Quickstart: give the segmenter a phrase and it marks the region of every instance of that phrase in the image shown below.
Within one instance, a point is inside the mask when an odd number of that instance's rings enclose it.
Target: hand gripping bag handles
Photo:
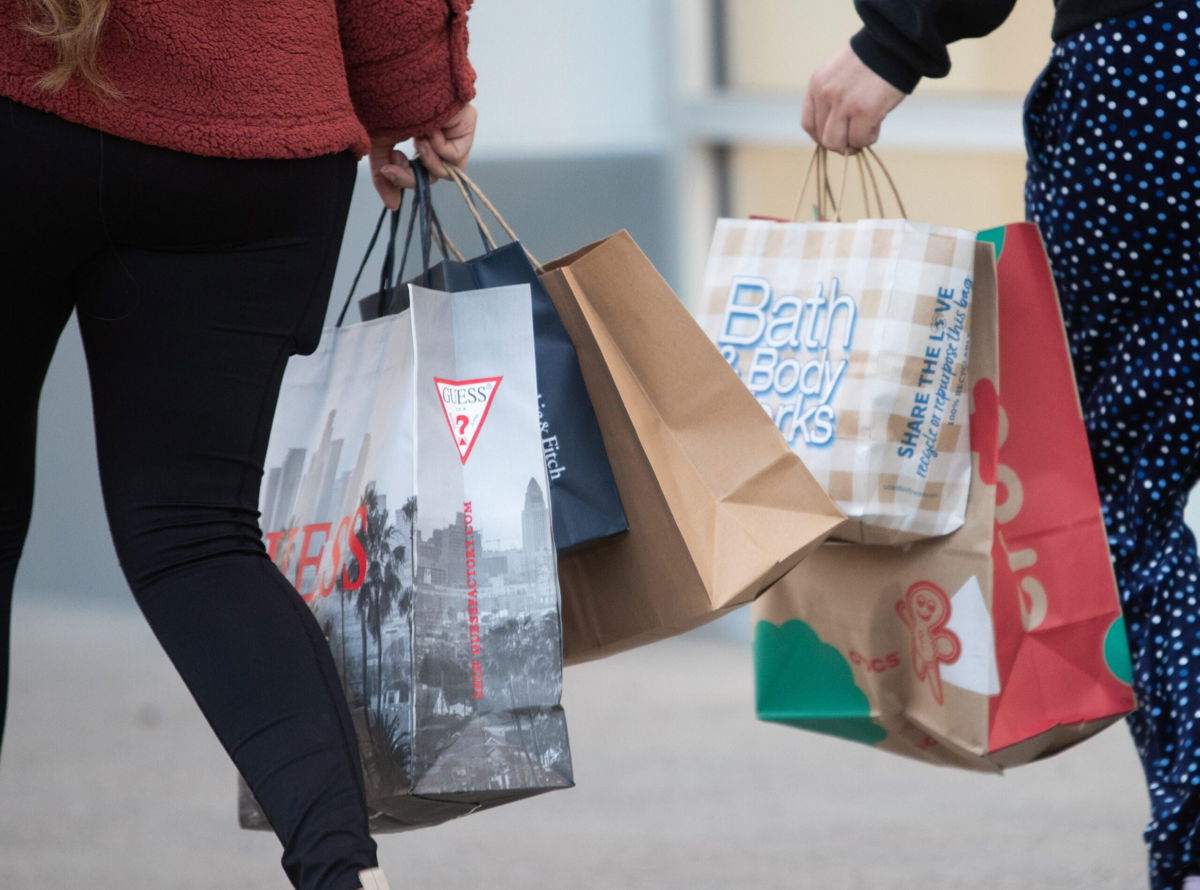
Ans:
[[[707,265],[700,318],[706,332],[843,512],[853,520],[836,533],[841,538],[870,543],[897,543],[946,534],[963,525],[970,477],[965,384],[968,326],[974,258],[974,232],[885,218],[880,190],[873,188],[879,217],[850,222],[826,221],[832,200],[823,150],[816,151],[809,171],[817,170],[817,222],[723,219],[717,222]],[[868,183],[878,185],[870,164],[859,154],[865,204],[872,213]]]
[[[1133,709],[1129,656],[1088,447],[1052,278],[1037,228],[1026,222],[983,234],[998,250],[999,314],[990,281],[992,246],[983,244],[975,296],[971,358],[973,486],[965,525],[951,536],[900,548],[834,544],[821,549],[756,603],[755,667],[759,718],[844,737],[928,762],[982,770],[996,770],[1048,756],[1092,735]]]
[[[262,501],[270,555],[308,603],[328,637],[357,729],[373,832],[415,828],[573,783],[561,688],[561,629],[558,588],[539,426],[529,288],[523,285],[452,294],[413,287],[410,309],[378,320],[326,330],[316,353],[289,361],[269,446]],[[243,786],[240,810],[244,827],[267,827],[251,796]]]
[[[623,231],[549,264],[543,280],[574,342],[630,524],[629,533],[559,558],[563,591],[565,655],[568,663],[599,657],[690,630],[754,598],[791,568],[843,520],[840,514],[630,236]]]
[[[391,228],[379,291],[359,301],[365,320],[403,309],[407,302],[407,289],[394,283],[404,278],[404,266],[415,225],[420,231],[423,272],[416,279],[421,285],[453,292],[522,283],[531,287],[543,452],[549,477],[555,544],[560,551],[567,552],[628,530],[628,525],[572,343],[539,279],[539,268],[486,197],[464,173],[453,166],[449,168],[477,224],[487,252],[465,262],[443,234],[429,195],[428,175],[419,161],[412,166],[418,183],[403,256],[396,262],[396,241],[400,212],[391,214]],[[476,201],[488,207],[513,241],[498,247],[476,206]],[[430,242],[436,243],[445,259],[435,264],[430,261]]]

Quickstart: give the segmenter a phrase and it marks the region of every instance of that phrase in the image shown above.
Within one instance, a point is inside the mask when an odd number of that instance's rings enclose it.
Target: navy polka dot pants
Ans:
[[[1165,0],[1137,13],[1089,27],[1060,42],[1027,100],[1025,121],[1028,147],[1027,214],[1041,225],[1058,285],[1131,644],[1139,708],[1128,720],[1147,777],[1152,814],[1146,833],[1153,890],[1179,890],[1185,876],[1200,874],[1200,575],[1195,539],[1182,520],[1186,500],[1200,473],[1197,449],[1200,384],[1200,250],[1196,236],[1200,221],[1200,0]]]

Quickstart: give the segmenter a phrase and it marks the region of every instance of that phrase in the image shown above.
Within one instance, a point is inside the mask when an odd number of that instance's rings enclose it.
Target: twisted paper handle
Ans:
[[[494,250],[497,245],[476,204],[476,199],[487,209],[508,236],[514,241],[519,242],[519,238],[513,229],[474,181],[460,168],[450,163],[444,164],[463,197],[466,204],[482,234],[489,249]],[[523,248],[538,275],[544,274],[544,268],[527,248]]]
[[[882,191],[873,169],[876,165],[885,179],[902,217],[907,219],[907,212],[891,174],[873,149],[869,147],[845,158],[838,193],[834,196],[828,168],[828,150],[818,145],[814,151],[792,217],[793,221],[798,221],[809,187],[815,176],[817,187],[815,209],[817,221],[842,221],[841,209],[844,205],[845,194],[852,157],[858,168],[867,217],[872,215],[871,195],[875,197],[875,208],[878,212],[878,219],[886,215]]]

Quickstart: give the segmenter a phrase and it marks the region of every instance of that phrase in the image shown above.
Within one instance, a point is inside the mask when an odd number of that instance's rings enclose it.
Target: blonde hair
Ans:
[[[97,91],[111,97],[119,97],[120,93],[100,72],[97,62],[97,51],[102,29],[109,9],[109,0],[33,0],[33,4],[41,14],[38,20],[28,22],[23,26],[25,30],[54,45],[58,56],[58,63],[38,80],[38,86],[52,92],[61,89],[76,74]]]

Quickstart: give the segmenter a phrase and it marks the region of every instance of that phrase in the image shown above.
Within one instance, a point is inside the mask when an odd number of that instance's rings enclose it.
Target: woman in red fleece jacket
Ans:
[[[264,453],[286,358],[316,349],[359,159],[369,153],[375,186],[392,208],[412,176],[395,143],[411,136],[436,176],[443,160],[465,163],[474,131],[473,73],[467,58],[466,0],[242,0],[213,7],[184,0],[38,0],[0,5],[0,264],[9,280],[4,328],[21,346],[0,351],[6,436],[0,437],[0,727],[7,683],[9,614],[14,575],[31,513],[36,415],[41,384],[59,335],[72,310],[77,312],[88,361],[105,506],[120,561],[141,610],[270,820],[284,847],[282,864],[293,885],[304,890],[351,890],[385,887],[368,829],[354,729],[327,643],[305,603],[266,557],[256,510]]]

